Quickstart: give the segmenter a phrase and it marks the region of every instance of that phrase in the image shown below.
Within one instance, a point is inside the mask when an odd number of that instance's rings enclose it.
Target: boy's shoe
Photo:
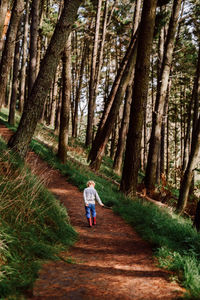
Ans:
[[[92,222],[91,218],[87,218],[88,220],[89,227],[92,227]]]
[[[96,225],[96,217],[93,217],[93,225]]]

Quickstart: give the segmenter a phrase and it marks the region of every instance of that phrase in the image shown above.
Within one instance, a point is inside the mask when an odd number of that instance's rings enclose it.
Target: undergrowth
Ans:
[[[27,289],[31,289],[33,283],[36,278],[41,262],[47,259],[58,259],[59,252],[72,244],[76,240],[77,235],[71,226],[70,227],[66,210],[44,187],[43,182],[40,181],[25,168],[22,162],[17,156],[8,151],[4,143],[0,139],[0,236],[0,299],[11,299],[24,293]]]

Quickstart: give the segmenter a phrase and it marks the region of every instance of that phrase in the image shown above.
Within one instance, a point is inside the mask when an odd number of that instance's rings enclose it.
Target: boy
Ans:
[[[93,225],[96,225],[96,217],[95,204],[95,200],[97,200],[100,205],[103,206],[104,206],[95,188],[95,182],[91,180],[87,182],[87,188],[84,189],[83,196],[85,204],[86,216],[88,220],[89,227],[92,227],[92,221],[90,213],[91,212],[93,219]]]

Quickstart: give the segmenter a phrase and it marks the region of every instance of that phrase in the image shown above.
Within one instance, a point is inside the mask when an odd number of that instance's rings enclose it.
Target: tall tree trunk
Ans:
[[[5,46],[3,51],[1,63],[0,68],[0,92],[1,90],[0,97],[0,108],[4,102],[5,98],[7,80],[13,61],[14,54],[15,48],[15,44],[18,27],[19,22],[22,14],[23,12],[24,4],[24,0],[15,0],[13,6],[12,13],[8,30],[6,37]]]
[[[117,129],[118,125],[117,127],[118,123],[117,125],[118,122],[116,121],[112,131],[111,138],[110,153],[110,158],[113,159],[114,159],[116,144]]]
[[[195,128],[196,128],[199,115],[199,99],[200,91],[199,93],[200,85],[200,41],[199,44],[199,49],[198,54],[197,69],[195,79],[194,85],[193,96],[192,94],[194,105],[193,112],[194,110],[193,117],[193,122],[192,139],[196,138],[195,137]]]
[[[26,155],[28,148],[30,142],[34,133],[37,123],[40,119],[43,107],[43,104],[47,96],[59,62],[67,40],[69,35],[71,31],[77,15],[77,11],[79,7],[82,2],[81,0],[66,0],[64,3],[64,7],[60,18],[57,24],[44,58],[41,63],[40,71],[35,82],[30,96],[24,107],[24,110],[16,133],[10,138],[8,145],[12,148],[19,152],[22,157]]]
[[[167,122],[168,108],[168,97],[166,97],[166,99],[164,107],[164,112],[162,121],[161,132],[161,137],[160,154],[160,175],[163,176],[161,175],[165,173],[165,154],[166,146],[165,148],[166,127]],[[169,89],[169,86],[168,87]]]
[[[94,96],[96,99],[96,97],[98,90],[99,83],[101,70],[103,62],[103,53],[105,41],[107,31],[107,27],[108,11],[108,1],[105,1],[104,13],[103,18],[103,30],[101,39],[100,48],[99,46],[98,61],[96,73],[95,85],[95,89]]]
[[[61,109],[60,122],[59,140],[58,149],[58,156],[60,160],[64,163],[66,162],[67,152],[68,143],[69,129],[70,106],[71,98],[71,34],[70,34],[65,48],[62,60],[63,62],[63,80],[62,101]]]
[[[133,35],[135,34],[138,28],[140,17],[140,13],[142,0],[136,0],[135,3],[134,15],[133,24]]]
[[[111,133],[114,124],[117,118],[120,106],[124,98],[124,97],[126,90],[131,78],[133,78],[134,74],[135,64],[137,52],[137,47],[138,43],[136,39],[136,41],[130,57],[128,63],[121,79],[121,81],[111,108],[107,118],[105,124],[102,129],[98,133],[95,138],[92,148],[90,152],[89,157],[91,160],[90,167],[95,170],[98,170],[100,167],[102,159],[104,154],[105,148]]]
[[[62,98],[62,88],[60,88],[59,91],[59,95],[57,101],[56,110],[55,123],[55,127],[54,131],[56,135],[59,133],[60,123],[61,106]]]
[[[40,0],[32,0],[31,13],[31,17],[30,36],[30,52],[29,63],[28,82],[28,96],[30,96],[31,91],[36,78],[37,54],[38,35],[39,17],[39,8]]]
[[[15,48],[14,61],[13,72],[12,91],[11,97],[9,114],[8,121],[10,125],[14,125],[15,123],[15,114],[17,98],[18,90],[18,77],[20,58],[20,36],[21,32],[20,28],[18,28],[17,43],[16,41]]]
[[[195,136],[192,141],[191,147],[191,151],[186,169],[184,173],[183,179],[181,183],[180,191],[179,196],[177,207],[177,211],[180,213],[184,212],[185,206],[186,208],[190,187],[193,176],[193,172],[198,162],[198,157],[200,145],[200,116],[199,118],[196,125],[195,132]]]
[[[132,84],[129,84],[126,91],[125,101],[123,115],[120,129],[119,133],[119,137],[118,141],[117,148],[115,155],[114,163],[113,164],[113,168],[115,173],[120,176],[121,174],[122,165],[123,157],[124,152],[126,143],[126,139],[128,128],[129,119],[130,111],[132,96]]]
[[[26,96],[26,75],[27,55],[28,41],[28,37],[29,19],[29,1],[26,1],[26,5],[25,9],[26,11],[24,23],[24,29],[23,42],[22,49],[23,53],[21,65],[21,70],[20,87],[19,106],[19,111],[21,112],[23,111],[24,101],[24,100]]]
[[[138,40],[138,50],[135,72],[131,109],[129,127],[126,146],[124,165],[123,169],[120,189],[125,193],[130,196],[134,196],[136,192],[138,179],[138,173],[140,164],[141,150],[141,142],[143,125],[144,117],[144,106],[146,106],[147,97],[148,93],[149,73],[150,63],[150,56],[152,47],[153,35],[155,23],[157,0],[144,0]]]
[[[150,141],[148,158],[146,172],[145,180],[145,184],[146,188],[150,190],[154,188],[156,183],[157,158],[157,155],[160,148],[160,143],[161,127],[163,115],[164,106],[166,98],[169,77],[172,60],[174,45],[176,30],[178,22],[178,18],[182,0],[174,0],[172,13],[170,21],[169,26],[167,37],[165,45],[164,54],[158,85],[157,94],[156,98],[155,111],[153,115],[153,120],[151,136]]]
[[[96,18],[95,33],[93,50],[92,54],[91,71],[89,86],[89,93],[88,112],[87,126],[86,135],[86,146],[90,146],[92,142],[93,128],[94,117],[95,103],[95,81],[96,77],[97,57],[99,40],[99,36],[100,20],[101,12],[102,0],[98,0],[98,6]]]
[[[58,95],[57,96],[58,92],[58,82],[59,72],[59,68],[57,68],[57,69],[54,82],[52,94],[51,112],[50,119],[50,124],[54,129],[55,125],[55,118],[56,110],[56,106]]]
[[[75,102],[74,110],[74,114],[72,118],[72,135],[73,137],[77,137],[78,123],[78,106],[80,101],[81,91],[83,80],[84,71],[86,59],[87,57],[87,49],[86,40],[85,43],[83,50],[81,64],[80,70],[79,79],[76,91]]]
[[[0,3],[0,61],[1,59],[1,55],[3,48],[3,33],[5,21],[6,16],[8,7],[8,0],[1,0]]]

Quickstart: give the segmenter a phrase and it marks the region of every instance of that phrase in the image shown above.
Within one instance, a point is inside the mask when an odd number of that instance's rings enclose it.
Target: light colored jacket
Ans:
[[[85,204],[86,205],[91,204],[95,204],[95,200],[97,200],[100,205],[104,205],[103,204],[95,188],[91,187],[88,187],[84,189],[83,196]]]

